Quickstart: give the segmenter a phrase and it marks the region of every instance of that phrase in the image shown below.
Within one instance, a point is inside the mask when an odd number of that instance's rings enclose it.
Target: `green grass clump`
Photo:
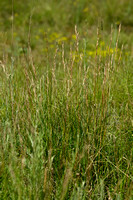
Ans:
[[[131,165],[132,161],[132,97],[133,93],[132,86],[132,58],[129,54],[127,61],[126,55],[123,50],[118,49],[118,39],[116,43],[115,51],[112,51],[112,42],[107,46],[106,55],[102,54],[98,36],[95,54],[95,58],[88,56],[87,51],[83,46],[84,54],[78,50],[83,48],[81,43],[80,45],[77,29],[76,29],[76,42],[71,44],[70,53],[63,44],[57,44],[52,56],[51,50],[48,46],[45,58],[41,66],[37,66],[33,59],[30,45],[26,53],[24,50],[19,59],[13,58],[7,62],[1,62],[2,69],[1,74],[1,91],[3,98],[1,98],[1,116],[0,163],[0,186],[1,190],[0,195],[0,199],[132,199],[132,169]],[[73,56],[73,52],[76,52],[77,57]]]
[[[133,169],[132,165],[133,161],[133,109],[132,105],[133,93],[133,75],[132,70],[133,66],[132,45],[132,22],[133,16],[131,11],[132,5],[132,1],[122,0],[121,2],[115,1],[92,1],[82,0],[44,1],[40,0],[36,1],[26,1],[25,4],[21,1],[12,1],[12,6],[8,0],[1,0],[0,9],[4,8],[0,14],[0,113],[0,200],[15,199],[36,199],[83,200],[90,199],[99,200],[110,199],[131,200],[133,196]],[[114,27],[109,30],[112,23],[115,23]],[[98,27],[96,35],[96,30],[98,18],[99,18]],[[123,23],[122,29],[120,23]]]

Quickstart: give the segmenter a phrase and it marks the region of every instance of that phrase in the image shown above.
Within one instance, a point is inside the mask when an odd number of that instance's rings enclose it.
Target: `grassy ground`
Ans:
[[[133,46],[133,2],[128,0],[123,0],[120,2],[116,0],[111,1],[71,0],[54,1],[50,0],[24,1],[17,1],[1,0],[0,9],[0,104],[0,200],[13,199],[22,199],[27,200],[31,199],[84,200],[88,199],[101,200],[107,199],[130,200],[133,198],[133,170],[132,166],[133,150],[132,144],[133,140]]]

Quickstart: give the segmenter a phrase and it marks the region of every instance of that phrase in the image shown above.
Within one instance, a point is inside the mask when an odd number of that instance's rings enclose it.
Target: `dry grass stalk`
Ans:
[[[79,52],[79,32],[77,30],[77,26],[75,26],[75,30],[76,38],[76,51]]]
[[[66,171],[63,183],[62,192],[60,200],[61,198],[61,200],[65,199],[65,196],[67,192],[68,187],[70,180],[72,177],[72,169],[70,168],[69,167]]]
[[[64,72],[65,74],[66,66],[65,62],[64,49],[64,43],[62,43],[62,61],[64,68]]]

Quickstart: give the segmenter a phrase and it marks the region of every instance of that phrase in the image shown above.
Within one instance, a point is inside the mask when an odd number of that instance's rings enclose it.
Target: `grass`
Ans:
[[[47,199],[66,199],[77,200],[96,199],[100,200],[105,199],[132,199],[133,181],[132,166],[133,118],[132,98],[133,100],[132,72],[133,62],[131,41],[133,36],[130,32],[132,28],[132,12],[131,14],[132,3],[128,4],[123,0],[120,6],[123,12],[119,9],[113,14],[118,1],[114,1],[111,5],[108,1],[98,10],[99,0],[94,3],[85,1],[58,1],[58,3],[54,1],[39,1],[30,3],[26,2],[26,9],[22,1],[14,2],[12,9],[8,1],[1,0],[1,6],[5,6],[0,17],[2,26],[1,39],[0,44],[1,60],[0,64],[1,68],[0,79],[1,88],[0,107],[1,130],[0,139],[0,199]],[[119,19],[123,24],[122,29],[116,25],[110,30],[109,24],[115,22]],[[103,18],[105,24],[99,23],[98,29],[96,20],[103,13],[105,14]],[[93,12],[87,15],[90,6]],[[125,22],[126,14],[128,21]],[[89,25],[90,30],[86,32]],[[45,24],[42,23],[45,18]],[[14,18],[10,18],[13,14]]]

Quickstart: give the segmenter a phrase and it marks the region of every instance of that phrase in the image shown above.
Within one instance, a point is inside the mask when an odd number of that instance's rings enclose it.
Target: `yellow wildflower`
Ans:
[[[74,33],[72,36],[72,39],[76,40],[76,35]]]
[[[89,8],[87,7],[83,9],[84,14],[85,13],[89,11]]]

